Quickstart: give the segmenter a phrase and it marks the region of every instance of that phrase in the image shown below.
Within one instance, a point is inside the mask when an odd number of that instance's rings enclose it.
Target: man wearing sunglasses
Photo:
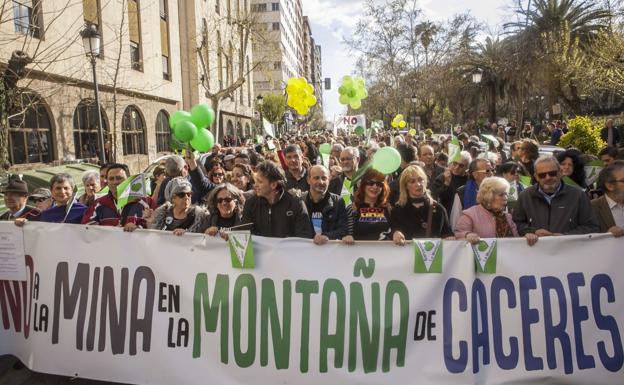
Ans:
[[[513,218],[521,235],[532,233],[538,236],[545,236],[594,233],[599,231],[599,227],[593,215],[590,202],[584,191],[577,187],[567,185],[561,182],[561,175],[559,162],[553,156],[542,156],[535,161],[534,167],[535,171],[534,176],[538,183],[525,189],[520,195],[513,213]]]

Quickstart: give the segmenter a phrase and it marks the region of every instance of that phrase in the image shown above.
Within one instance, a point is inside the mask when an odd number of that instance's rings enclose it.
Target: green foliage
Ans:
[[[286,106],[286,101],[283,95],[275,93],[271,94],[264,95],[263,100],[262,106],[256,106],[257,109],[262,111],[263,118],[267,120],[273,124],[282,124]]]
[[[563,135],[558,145],[562,147],[574,146],[584,153],[596,155],[606,144],[600,137],[600,131],[602,127],[601,122],[594,120],[587,116],[578,116],[568,121],[568,126],[569,130],[567,134]]]

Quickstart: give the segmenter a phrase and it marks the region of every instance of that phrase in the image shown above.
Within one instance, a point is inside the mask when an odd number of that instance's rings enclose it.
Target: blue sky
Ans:
[[[363,1],[357,0],[302,0],[304,14],[310,18],[312,34],[317,44],[321,44],[323,77],[330,77],[332,81],[332,91],[324,91],[324,110],[326,118],[331,121],[335,115],[344,113],[346,109],[339,103],[337,90],[340,80],[344,75],[351,74],[355,67],[354,54],[349,52],[348,48],[342,44],[342,37],[351,34],[356,22],[361,14]],[[456,14],[467,10],[479,20],[488,24],[490,34],[495,35],[501,31],[500,23],[511,14],[509,7],[516,2],[512,0],[420,0],[418,4],[428,19],[437,21],[446,20]]]

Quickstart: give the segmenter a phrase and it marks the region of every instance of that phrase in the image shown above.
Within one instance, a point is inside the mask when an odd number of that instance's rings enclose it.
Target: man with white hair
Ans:
[[[559,163],[554,156],[542,156],[535,161],[534,165],[535,169],[534,176],[538,183],[527,188],[519,194],[518,201],[513,213],[513,218],[521,236],[532,232],[539,237],[546,236],[577,234],[585,234],[599,232],[600,228],[594,217],[588,197],[582,189],[562,183]]]
[[[360,154],[358,149],[354,147],[346,147],[342,152],[339,159],[342,170],[342,174],[330,181],[329,188],[329,192],[333,193],[342,197],[346,204],[351,203],[351,196],[355,190],[352,184],[352,180],[359,167]]]

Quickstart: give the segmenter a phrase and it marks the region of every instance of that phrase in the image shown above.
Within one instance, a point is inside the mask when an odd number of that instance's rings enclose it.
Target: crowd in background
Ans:
[[[189,233],[202,233],[227,239],[228,231],[247,230],[258,236],[311,238],[318,246],[335,239],[349,245],[359,241],[389,240],[400,246],[414,238],[466,239],[473,244],[483,238],[524,237],[529,245],[535,244],[540,237],[605,232],[618,236],[624,235],[624,163],[620,135],[610,121],[601,134],[608,145],[595,156],[570,148],[545,153],[532,134],[508,125],[504,127],[492,123],[486,136],[496,137],[496,141],[455,130],[462,151],[457,155],[449,156],[450,135],[415,136],[387,131],[363,136],[326,133],[268,139],[264,144],[247,144],[228,140],[228,146],[215,145],[210,153],[199,156],[189,151],[182,155],[171,155],[155,167],[151,176],[151,195],[135,198],[119,209],[117,187],[131,176],[127,166],[119,163],[106,164],[98,171],[85,172],[81,180],[85,193],[77,197],[75,181],[67,174],[56,174],[50,181],[50,188],[30,191],[25,181],[12,177],[4,190],[7,212],[0,219],[14,221],[19,227],[31,221],[117,226],[129,232],[141,228],[170,231],[179,236]],[[377,150],[392,145],[401,156],[400,168],[387,175],[369,166]],[[603,160],[604,167],[596,180],[589,180],[584,165],[595,159]],[[566,128],[564,123],[556,122],[548,126],[549,144],[556,145]],[[329,155],[319,151],[325,142],[332,146]]]

